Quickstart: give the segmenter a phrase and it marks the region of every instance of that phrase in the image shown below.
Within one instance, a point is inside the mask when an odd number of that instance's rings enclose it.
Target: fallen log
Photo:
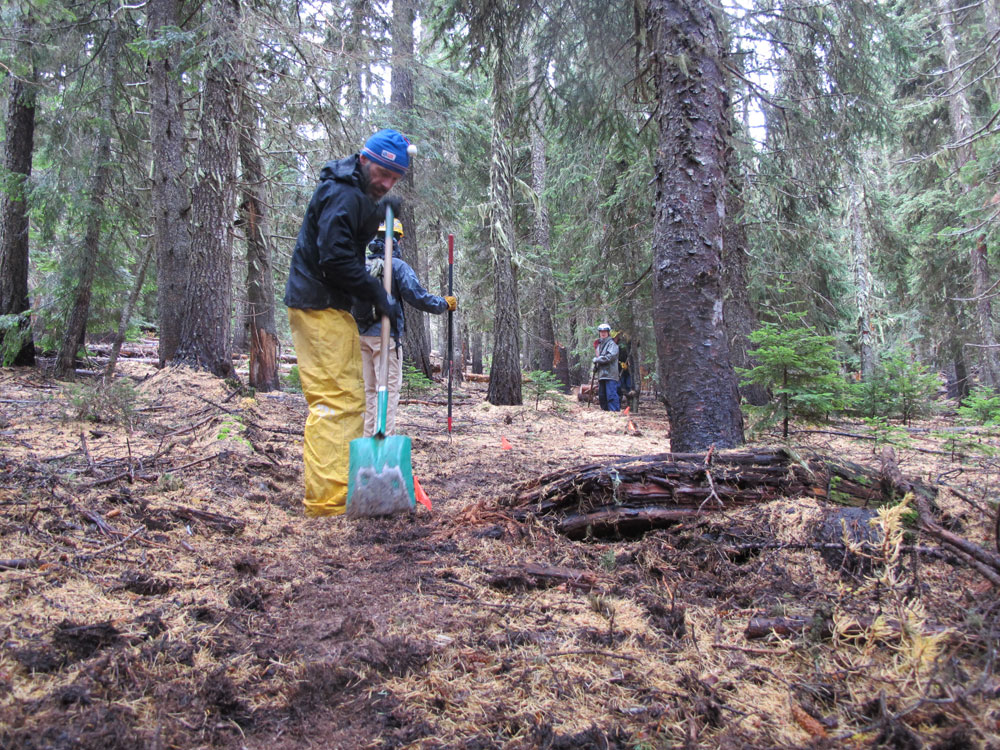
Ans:
[[[936,491],[918,482],[887,481],[883,473],[854,463],[817,457],[799,458],[783,448],[694,454],[662,454],[627,458],[608,464],[593,463],[558,471],[515,486],[511,494],[497,503],[510,508],[514,519],[523,520],[529,515],[555,518],[558,529],[569,537],[635,535],[654,528],[673,525],[697,513],[726,510],[785,497],[811,497],[838,504],[868,508],[896,502],[913,489],[932,501]]]
[[[200,521],[225,533],[234,534],[241,532],[246,527],[246,522],[240,519],[208,511],[200,510],[183,506],[177,506],[167,509],[169,513],[180,519],[190,521]]]
[[[957,554],[996,586],[1000,586],[1000,556],[983,547],[944,528],[936,521],[936,515],[931,506],[931,498],[902,476],[895,458],[895,453],[891,446],[885,446],[881,455],[883,482],[896,487],[907,493],[912,493],[914,504],[919,514],[919,524],[920,530],[940,542],[942,546]]]
[[[947,627],[925,624],[917,634],[905,629],[898,622],[882,620],[872,617],[859,617],[839,624],[839,637],[858,642],[866,641],[874,636],[881,641],[891,638],[898,641],[904,637],[938,635],[949,632]],[[750,619],[744,632],[745,637],[749,640],[766,638],[773,634],[785,637],[799,636],[808,628],[818,628],[818,635],[823,638],[831,637],[834,630],[834,621],[825,618],[811,619],[803,617],[755,617]]]
[[[9,570],[22,570],[31,569],[39,567],[41,563],[36,560],[24,558],[14,559],[0,560],[0,571]]]
[[[488,584],[494,588],[508,591],[544,588],[565,584],[569,588],[584,590],[591,590],[596,584],[596,575],[589,571],[564,567],[539,564],[529,564],[521,568],[506,568],[498,571],[489,579]]]

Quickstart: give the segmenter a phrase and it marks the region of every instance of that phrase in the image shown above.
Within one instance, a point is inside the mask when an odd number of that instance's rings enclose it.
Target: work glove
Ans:
[[[621,370],[624,371],[628,369],[628,363],[626,362],[622,362],[621,365]]]
[[[444,297],[444,298],[448,305],[448,310],[454,312],[457,308],[457,297],[448,295]]]
[[[399,303],[394,300],[392,296],[387,294],[381,285],[376,286],[377,291],[374,302],[375,311],[378,316],[387,316],[391,324],[397,321],[400,310]]]
[[[378,215],[384,217],[387,206],[391,206],[393,211],[394,218],[399,218],[402,206],[402,200],[400,196],[391,193],[386,195],[379,201],[377,205],[380,212]]]
[[[598,364],[599,359],[600,358],[595,356],[592,360],[593,364],[596,365]]]

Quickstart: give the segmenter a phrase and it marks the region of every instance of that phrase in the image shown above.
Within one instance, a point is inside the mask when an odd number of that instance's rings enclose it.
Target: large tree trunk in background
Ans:
[[[551,255],[550,222],[546,199],[547,171],[546,143],[544,135],[545,119],[539,88],[544,82],[544,69],[536,75],[537,59],[533,49],[529,54],[529,73],[535,76],[535,84],[532,88],[530,133],[532,189],[536,196],[537,204],[533,217],[532,238],[539,260],[546,266],[536,279],[538,304],[534,329],[533,356],[528,363],[529,369],[555,372],[555,359],[554,355],[555,337],[552,315],[552,305],[555,292],[547,264]]]
[[[984,348],[983,357],[986,366],[983,373],[984,385],[996,390],[1000,390],[1000,348],[993,328],[991,303],[989,295],[992,287],[988,262],[985,235],[982,235],[971,252],[977,318],[980,323]]]
[[[406,132],[412,121],[415,94],[412,70],[413,66],[415,9],[413,0],[394,0],[392,24],[392,61],[390,107],[394,117],[394,125]],[[411,169],[395,188],[403,200],[399,218],[404,226],[405,240],[401,245],[402,258],[414,269],[420,279],[426,279],[426,269],[418,240],[418,228],[414,206],[416,195],[414,187],[415,173],[420,168],[420,155],[411,161]],[[406,312],[406,322],[402,343],[404,357],[428,378],[432,376],[431,350],[426,313],[411,307]]]
[[[707,3],[681,0],[651,0],[649,7],[650,30],[656,59],[657,117],[660,136],[655,168],[656,190],[656,215],[653,237],[654,273],[653,301],[661,385],[666,395],[672,451],[689,452],[704,450],[713,445],[721,449],[735,447],[743,442],[742,413],[723,320],[721,261],[725,215],[724,138],[726,91],[720,63],[720,36]]]
[[[483,374],[483,331],[477,327],[470,332],[471,342],[471,372],[474,374]]]
[[[490,177],[490,239],[494,260],[495,293],[494,298],[495,309],[492,360],[487,400],[494,405],[518,405],[522,403],[520,356],[520,318],[515,271],[513,264],[514,237],[513,202],[514,175],[513,170],[513,135],[514,121],[512,95],[512,51],[502,45],[496,54],[493,76],[493,102],[492,147]]]
[[[121,348],[126,336],[128,325],[143,287],[149,262],[152,256],[155,245],[151,243],[144,252],[135,275],[132,291],[119,319],[119,324],[107,365],[104,374],[105,379],[110,379],[113,375]]]
[[[862,217],[863,203],[856,184],[854,172],[848,174],[850,225],[852,261],[858,316],[858,344],[862,379],[867,382],[875,376],[877,362],[872,325],[871,296],[871,276],[868,249],[864,241]]]
[[[352,118],[358,123],[365,123],[365,78],[368,72],[367,57],[368,53],[366,41],[370,36],[366,30],[371,7],[370,0],[350,0],[349,7],[350,22],[344,40],[344,59],[347,70],[347,91],[345,96],[348,119]],[[367,137],[363,135],[361,142]]]
[[[156,51],[149,63],[150,93],[150,133],[153,169],[151,193],[156,250],[159,366],[174,358],[180,341],[182,307],[186,284],[186,273],[191,240],[189,220],[190,196],[183,178],[185,168],[184,151],[185,123],[181,96],[177,45]],[[180,23],[178,0],[150,0],[148,6],[149,40],[157,40],[165,35],[167,27],[177,27]]]
[[[275,318],[275,294],[267,218],[266,180],[260,152],[256,109],[248,94],[247,87],[243,86],[240,91],[238,145],[240,161],[243,169],[241,212],[246,235],[247,325],[249,332],[249,385],[259,391],[280,390],[278,363],[278,340]]]
[[[740,166],[728,139],[725,155],[727,187],[725,195],[726,205],[722,258],[724,305],[724,321],[732,366],[751,370],[757,363],[746,353],[751,349],[750,334],[758,325],[751,303],[749,290],[750,284],[749,266],[750,260],[749,244],[743,219],[744,209],[743,191],[746,185],[744,175],[737,171]],[[768,404],[769,396],[765,387],[757,384],[738,385],[740,395],[749,404],[760,406]],[[638,370],[634,369],[633,374],[638,377]]]
[[[35,365],[35,353],[28,313],[30,306],[28,290],[29,246],[29,225],[27,192],[31,171],[34,141],[36,93],[34,84],[35,74],[33,63],[30,63],[30,80],[9,75],[6,128],[3,156],[3,167],[8,176],[6,190],[0,191],[0,315],[21,315],[18,337],[21,343],[11,362],[0,362],[0,365],[31,366]],[[0,329],[0,343],[4,332]]]
[[[984,4],[985,24],[986,32],[984,36],[992,44],[994,49],[1000,32],[1000,0],[985,0]],[[1000,99],[1000,81],[996,75],[988,76],[987,85],[993,100],[993,104],[996,105]]]
[[[73,377],[78,343],[85,338],[92,287],[96,273],[101,237],[101,228],[110,169],[112,114],[114,107],[115,80],[120,44],[120,33],[116,24],[112,21],[103,53],[103,75],[100,111],[105,119],[97,120],[99,131],[97,135],[94,158],[96,166],[91,182],[85,234],[76,287],[55,368],[56,377]]]
[[[243,85],[241,79],[242,67],[235,63],[237,11],[233,0],[215,0],[211,8],[209,38],[216,52],[206,67],[202,92],[201,123],[196,172],[198,179],[193,191],[192,208],[192,244],[189,263],[189,280],[182,306],[181,336],[175,358],[225,378],[234,375],[230,335],[232,286],[232,230],[236,201],[236,179],[238,116],[238,93]]]
[[[946,321],[945,348],[955,374],[955,380],[953,385],[949,390],[949,397],[962,401],[970,394],[970,380],[965,352],[963,331],[965,327],[964,315],[961,308],[956,304],[947,287],[942,290],[945,299]]]
[[[973,125],[970,105],[962,79],[961,63],[957,46],[954,26],[957,16],[951,0],[937,0],[943,49],[944,50],[949,117],[955,141],[958,145],[953,150],[956,171],[961,170],[973,156],[970,138],[973,132]],[[977,301],[975,315],[983,346],[980,350],[981,355],[983,384],[995,390],[1000,389],[1000,350],[996,345],[997,339],[988,301],[979,297],[988,287],[988,283],[980,289],[981,274],[988,275],[984,257],[980,268],[976,250],[972,250],[972,273],[975,283]],[[970,189],[966,182],[960,181],[958,186],[964,194]]]
[[[578,323],[576,314],[572,313],[569,318],[570,340],[570,344],[567,348],[569,351],[569,361],[568,365],[571,384],[579,384],[584,382],[585,377],[583,361],[577,352],[578,334]],[[587,371],[586,376],[587,383],[591,372]],[[591,360],[587,359],[588,365]]]

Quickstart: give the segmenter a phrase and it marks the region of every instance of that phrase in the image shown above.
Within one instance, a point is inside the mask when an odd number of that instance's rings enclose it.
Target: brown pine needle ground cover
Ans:
[[[858,509],[794,496],[705,514],[633,539],[570,540],[556,533],[554,519],[512,513],[511,498],[538,477],[569,468],[670,450],[663,407],[646,401],[631,430],[626,418],[567,400],[561,407],[493,407],[483,402],[485,384],[465,383],[449,440],[439,392],[402,407],[400,431],[414,438],[414,469],[435,508],[391,520],[306,520],[300,512],[302,397],[294,393],[246,395],[203,373],[126,362],[113,390],[53,382],[33,371],[0,370],[0,746],[23,748],[564,748],[783,747],[1000,748],[1000,685],[995,664],[1000,604],[995,587],[963,558],[915,529],[912,508]],[[989,447],[1000,441],[985,431],[940,433],[951,421],[918,424],[896,453],[903,474],[936,487],[940,524],[993,553],[999,463],[942,434]],[[798,453],[879,466],[859,423],[799,431],[792,447]]]

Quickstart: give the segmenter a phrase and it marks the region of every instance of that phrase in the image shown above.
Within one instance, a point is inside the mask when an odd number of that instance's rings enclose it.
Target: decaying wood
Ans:
[[[40,561],[24,558],[14,559],[0,560],[0,571],[5,570],[22,570],[35,568],[40,565]]]
[[[189,521],[200,521],[227,533],[234,534],[242,531],[246,524],[243,520],[212,512],[181,506],[177,506],[169,509],[170,513],[178,518]]]
[[[913,495],[913,502],[919,514],[921,531],[936,539],[946,548],[962,557],[974,568],[996,586],[1000,586],[1000,556],[973,542],[945,529],[935,520],[936,516],[932,509],[928,495],[902,476],[895,458],[895,454],[891,446],[885,446],[882,453],[882,471],[884,482]]]
[[[818,627],[822,637],[830,637],[833,631],[833,621],[823,620],[817,623],[804,617],[755,617],[750,619],[744,632],[745,637],[749,640],[766,638],[772,634],[788,637],[801,635],[807,628]],[[877,622],[874,617],[861,617],[841,626],[840,636],[852,640],[865,641],[877,633],[880,640],[888,638],[897,640],[910,633],[902,628],[898,622],[886,621]],[[924,636],[935,635],[947,632],[948,628],[924,624],[919,634]]]
[[[513,568],[507,568],[497,571],[488,581],[489,585],[495,588],[506,590],[544,588],[564,584],[568,587],[584,590],[591,590],[596,583],[596,576],[591,571],[539,564],[528,564],[523,567]]]
[[[710,454],[665,454],[628,458],[608,464],[591,464],[565,469],[519,485],[504,503],[513,508],[513,515],[520,520],[530,515],[558,517],[558,530],[572,538],[594,535],[632,534],[672,524],[699,513],[725,510],[784,497],[813,497],[840,504],[867,507],[895,502],[914,487],[927,498],[934,498],[934,490],[913,481],[900,485],[885,481],[884,474],[861,465],[817,457],[800,459],[782,448],[751,451],[735,451]]]

